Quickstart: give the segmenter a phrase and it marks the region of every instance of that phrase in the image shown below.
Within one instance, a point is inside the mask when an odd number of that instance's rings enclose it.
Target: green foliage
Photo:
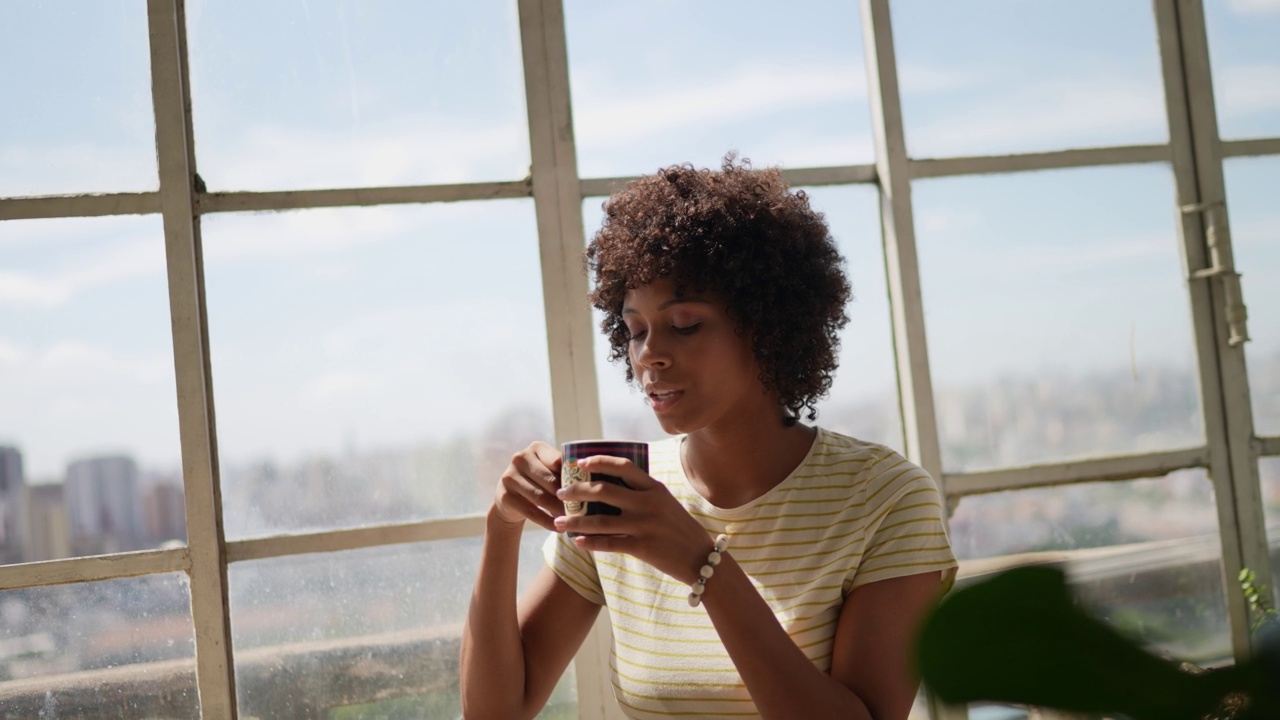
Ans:
[[[1249,604],[1252,621],[1251,628],[1254,633],[1258,633],[1268,625],[1280,622],[1276,609],[1272,607],[1267,599],[1266,586],[1256,586],[1256,573],[1248,568],[1243,568],[1239,574],[1238,578],[1242,592]]]
[[[1011,570],[951,594],[926,622],[918,647],[921,673],[926,684],[943,700],[954,703],[987,701],[1019,703],[1080,713],[1121,714],[1136,720],[1196,720],[1217,716],[1222,707],[1242,695],[1250,699],[1246,707],[1233,716],[1238,720],[1280,719],[1280,637],[1273,637],[1252,662],[1195,674],[1184,672],[1174,663],[1152,655],[1133,640],[1079,609],[1072,601],[1062,571],[1048,567],[1030,567]]]

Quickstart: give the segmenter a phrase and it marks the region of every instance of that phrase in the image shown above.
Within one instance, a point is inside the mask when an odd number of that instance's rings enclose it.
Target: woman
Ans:
[[[614,361],[626,360],[629,379],[643,390],[662,428],[677,437],[651,445],[649,474],[624,460],[600,456],[579,462],[583,469],[622,477],[628,487],[592,482],[559,489],[560,452],[539,442],[514,455],[495,492],[462,648],[461,679],[466,718],[527,718],[537,714],[605,605],[615,632],[611,668],[616,698],[628,717],[906,718],[917,688],[911,657],[915,631],[954,575],[955,561],[946,537],[937,487],[926,473],[890,449],[804,424],[817,418],[814,404],[830,387],[850,289],[825,221],[801,192],[789,192],[776,170],[756,171],[728,157],[719,172],[678,165],[632,183],[605,203],[606,219],[587,250],[594,306],[602,311]],[[519,539],[526,520],[554,532],[544,548],[547,564],[517,603],[516,584]],[[621,509],[621,515],[564,516],[564,501],[606,502]]]

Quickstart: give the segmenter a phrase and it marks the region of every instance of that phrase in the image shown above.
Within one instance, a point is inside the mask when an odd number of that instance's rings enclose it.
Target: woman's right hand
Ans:
[[[502,475],[495,491],[493,510],[503,522],[519,526],[527,519],[548,530],[555,530],[553,519],[564,514],[564,506],[555,494],[560,486],[561,453],[559,449],[539,440],[513,455],[510,463]]]

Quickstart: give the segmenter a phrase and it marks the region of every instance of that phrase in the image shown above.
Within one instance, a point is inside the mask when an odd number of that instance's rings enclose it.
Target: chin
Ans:
[[[677,419],[669,416],[655,415],[656,419],[663,431],[670,435],[676,435],[688,433],[690,430],[686,423],[682,423]]]

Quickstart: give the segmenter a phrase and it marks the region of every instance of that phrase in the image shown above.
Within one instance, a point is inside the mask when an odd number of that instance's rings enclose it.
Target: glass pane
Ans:
[[[507,0],[482,0],[448,3],[395,0],[373,3],[320,0],[301,4],[238,0],[196,3],[187,9],[195,132],[200,172],[212,190],[251,190],[423,184],[522,178],[528,174],[530,162],[516,4]]]
[[[824,214],[846,262],[846,269],[855,295],[846,312],[850,319],[841,336],[840,363],[829,397],[820,404],[817,422],[824,427],[862,439],[885,444],[904,452],[895,367],[895,360],[879,212],[879,195],[874,185],[805,189],[811,196],[813,207]]]
[[[1280,136],[1280,42],[1280,8],[1274,0],[1205,0],[1204,7],[1220,135],[1227,139]]]
[[[150,63],[146,3],[142,0],[106,0],[88,3],[52,3],[41,0],[8,0],[0,5],[0,68],[0,94],[7,110],[0,113],[0,196],[155,190],[158,185],[149,67]]]
[[[1171,172],[1160,165],[1090,169],[921,181],[914,188],[920,263],[931,361],[945,469],[959,471],[1192,446],[1203,442],[1188,299],[1182,271]]]
[[[2,543],[6,562],[30,561],[155,547],[169,540],[184,540],[181,471],[163,234],[159,216],[11,221],[0,223],[0,414],[0,513],[4,516]]]
[[[1259,466],[1264,514],[1269,539],[1273,596],[1276,604],[1280,604],[1280,458],[1272,457],[1259,459]]]
[[[1202,665],[1230,659],[1231,647],[1222,580],[1221,552],[1212,484],[1203,469],[1192,469],[1157,478],[1120,482],[1083,484],[962,497],[950,520],[951,537],[965,577],[1020,565],[1043,562],[1063,562],[1077,596],[1096,614],[1165,654]]]
[[[4,696],[4,715],[15,718],[82,718],[96,720],[171,718],[200,718],[195,674],[194,641],[187,576],[174,573],[74,585],[7,591],[0,594],[0,696]]]
[[[871,186],[807,188],[813,207],[824,214],[844,258],[855,296],[847,311],[850,321],[841,336],[840,365],[829,396],[820,403],[817,423],[832,430],[901,449],[902,437],[879,220],[877,191]],[[608,340],[598,332],[595,337],[596,367],[599,384],[605,437],[657,440],[666,437],[639,391],[625,382],[625,366],[608,363]],[[584,202],[584,223],[589,235],[597,231],[603,219],[600,200],[592,197]],[[602,316],[593,313],[597,330]]]
[[[723,155],[732,148],[759,165],[824,166],[871,162],[873,155],[857,3],[844,0],[796,0],[781,13],[776,2],[719,0],[664,5],[662,13],[645,3],[603,3],[590,0],[569,0],[564,4],[579,172],[585,177],[646,174],[679,161],[717,168]]]
[[[1228,159],[1224,165],[1231,232],[1231,241],[1236,269],[1242,274],[1242,289],[1248,312],[1248,327],[1251,340],[1245,347],[1256,433],[1260,435],[1280,435],[1280,207],[1276,202],[1276,192],[1280,185],[1280,157],[1267,157]]]
[[[358,209],[327,209],[262,215],[220,214],[205,218],[204,246],[227,536],[233,537],[483,512],[491,501],[494,484],[514,452],[532,440],[551,437],[550,389],[539,260],[532,201],[521,200]]]
[[[1094,146],[1160,143],[1168,140],[1155,22],[1149,1],[1087,0],[1069,3],[1026,3],[1015,0],[971,0],[961,3],[893,2],[892,15],[908,152],[916,158],[1030,152]]]
[[[460,636],[479,562],[480,538],[466,539],[238,563],[229,569],[231,616],[239,709],[241,717],[282,717],[284,709],[310,708],[320,718],[459,718],[458,659]],[[533,529],[523,538],[520,562],[520,588],[524,588],[543,564],[539,548],[546,533]],[[541,717],[576,717],[576,695],[571,672],[567,672]]]

